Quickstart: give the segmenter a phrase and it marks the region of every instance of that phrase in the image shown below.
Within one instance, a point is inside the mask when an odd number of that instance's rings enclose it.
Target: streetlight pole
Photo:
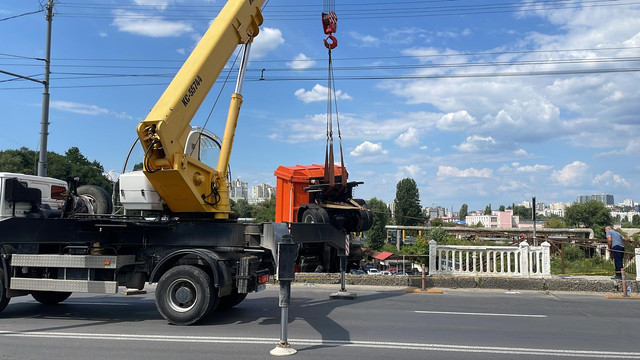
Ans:
[[[54,0],[48,0],[46,7],[47,13],[46,15],[47,27],[46,50],[45,65],[44,89],[42,101],[42,115],[40,137],[40,148],[38,166],[37,175],[42,177],[47,176],[47,143],[49,119],[49,104],[50,100],[49,87],[50,63],[51,43],[51,35]]]

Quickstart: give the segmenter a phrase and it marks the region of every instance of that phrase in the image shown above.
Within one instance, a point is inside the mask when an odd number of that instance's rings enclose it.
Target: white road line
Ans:
[[[456,315],[461,315],[482,316],[486,316],[509,317],[518,317],[539,318],[546,318],[548,315],[526,314],[517,314],[495,313],[480,313],[460,312],[456,312],[434,311],[415,311],[416,313],[429,314],[433,314]]]
[[[426,351],[437,351],[467,353],[482,353],[537,356],[560,357],[628,359],[640,359],[640,352],[624,352],[563,349],[527,348],[505,347],[475,346],[417,343],[337,340],[305,339],[289,339],[293,347],[322,345],[330,347],[336,347],[343,346],[348,347]],[[52,338],[83,340],[122,341],[167,342],[222,344],[220,343],[241,344],[263,344],[274,345],[278,343],[277,338],[229,337],[194,336],[154,335],[110,334],[84,333],[12,331],[0,331],[0,338],[7,337]]]

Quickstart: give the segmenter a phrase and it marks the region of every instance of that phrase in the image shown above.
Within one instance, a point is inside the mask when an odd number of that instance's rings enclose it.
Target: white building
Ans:
[[[251,197],[249,200],[249,204],[256,204],[267,200],[271,198],[276,192],[276,188],[268,184],[263,183],[256,186],[252,186],[251,191]]]
[[[621,206],[635,207],[636,205],[636,203],[631,199],[626,199],[617,205],[623,207]]]
[[[471,215],[466,217],[466,223],[468,226],[475,225],[482,222],[483,227],[488,228],[501,228],[505,229],[518,228],[519,226],[519,216],[513,216],[513,210],[510,209],[505,211],[492,211],[491,215]]]
[[[229,196],[232,200],[236,201],[240,199],[248,200],[248,183],[244,182],[243,183],[240,179],[236,179],[231,182],[229,188]]]

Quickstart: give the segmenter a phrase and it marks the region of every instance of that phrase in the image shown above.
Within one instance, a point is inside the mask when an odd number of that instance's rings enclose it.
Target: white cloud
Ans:
[[[99,115],[108,114],[109,110],[101,108],[96,105],[91,105],[72,102],[66,101],[61,101],[50,101],[50,108],[62,111],[74,113],[79,114],[95,116]]]
[[[517,191],[521,191],[521,190],[529,188],[529,186],[524,183],[515,180],[509,179],[508,179],[501,183],[498,187],[498,191],[502,192]]]
[[[488,151],[492,149],[496,146],[496,142],[491,136],[487,137],[483,137],[475,135],[466,138],[465,142],[459,145],[452,146],[459,151],[464,152],[477,152]]]
[[[408,147],[414,147],[419,145],[419,135],[418,130],[410,126],[405,133],[400,134],[397,139],[396,137],[395,143],[401,147],[407,148]]]
[[[194,31],[191,25],[183,22],[171,21],[166,20],[162,17],[158,16],[152,16],[130,11],[120,10],[115,10],[112,25],[116,27],[119,31],[145,36],[158,38],[163,37],[178,37]]]
[[[300,100],[306,103],[323,101],[327,101],[329,94],[329,89],[317,83],[310,91],[306,91],[305,89],[301,88],[295,91],[294,95]],[[338,99],[343,100],[352,100],[352,97],[346,93],[344,93],[340,90],[335,91],[335,95]],[[330,97],[333,99],[333,96]]]
[[[289,62],[285,64],[292,69],[297,70],[302,70],[307,69],[315,65],[316,61],[309,58],[308,58],[305,54],[301,53],[297,55],[296,56],[293,61]]]
[[[408,177],[413,178],[418,178],[424,175],[425,173],[421,168],[420,166],[413,164],[411,165],[402,166],[399,168],[400,172],[397,176],[397,178],[401,178],[400,179]]]
[[[532,173],[537,172],[550,170],[553,166],[549,165],[541,165],[537,164],[532,166],[531,165],[521,166],[522,167],[517,167],[516,170],[518,172]]]
[[[473,177],[488,178],[492,176],[493,171],[490,168],[476,169],[472,167],[467,169],[459,169],[455,167],[447,166],[438,166],[437,176],[442,177]]]
[[[164,10],[172,1],[170,0],[133,0],[133,1],[136,5],[149,6]]]
[[[464,131],[468,127],[472,126],[477,125],[477,120],[472,116],[465,110],[461,110],[456,112],[451,112],[444,115],[439,119],[436,125],[438,129],[446,131]]]
[[[266,56],[269,52],[274,50],[285,42],[281,30],[267,27],[262,27],[258,35],[253,42],[251,48],[250,59],[258,59]]]
[[[354,150],[350,152],[350,155],[357,157],[366,157],[383,155],[387,154],[387,150],[383,149],[382,144],[380,143],[372,143],[368,141],[364,141],[364,142],[357,146]]]
[[[116,112],[94,105],[78,103],[74,102],[66,101],[55,100],[50,102],[50,108],[56,110],[78,114],[94,116],[107,115],[120,119],[132,120],[134,118],[126,113],[120,112]]]
[[[565,185],[574,185],[581,184],[584,180],[588,168],[587,164],[580,161],[575,161],[563,167],[561,170],[555,171],[550,175],[552,179],[560,184]]]
[[[626,188],[630,188],[630,185],[627,180],[609,170],[608,170],[602,174],[596,175],[593,181],[593,184],[604,186],[621,186]]]
[[[377,38],[373,36],[369,35],[364,35],[354,31],[352,31],[348,33],[353,39],[357,40],[357,44],[360,46],[365,47],[375,47],[379,46],[380,42],[381,41]]]

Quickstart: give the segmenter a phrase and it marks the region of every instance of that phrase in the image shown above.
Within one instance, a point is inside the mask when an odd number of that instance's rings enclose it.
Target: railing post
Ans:
[[[551,274],[550,265],[550,248],[551,246],[549,242],[546,241],[541,244],[542,250],[542,275],[549,275]]]
[[[636,273],[636,280],[640,280],[640,248],[635,248],[635,255]]]
[[[520,275],[523,276],[529,276],[529,244],[525,241],[524,241],[519,244],[520,252]]]
[[[436,274],[437,252],[437,242],[434,240],[430,240],[429,243],[429,275],[432,276]]]

